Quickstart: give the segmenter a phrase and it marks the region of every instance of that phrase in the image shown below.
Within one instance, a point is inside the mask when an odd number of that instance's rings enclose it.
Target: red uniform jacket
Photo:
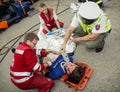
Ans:
[[[10,73],[12,82],[19,84],[20,82],[20,84],[22,83],[25,84],[23,83],[28,83],[32,80],[32,76],[33,78],[35,71],[36,73],[42,70],[43,68],[44,70],[44,66],[43,64],[39,64],[38,61],[38,59],[36,55],[36,50],[32,49],[30,46],[23,42],[23,43],[19,45],[16,49],[15,53],[14,54],[14,59],[12,65],[10,67]]]
[[[39,14],[44,21],[49,30],[50,30],[56,25],[55,22],[54,18],[53,17],[53,9],[50,8],[46,10],[48,11],[47,16],[42,12],[39,13],[41,14]]]

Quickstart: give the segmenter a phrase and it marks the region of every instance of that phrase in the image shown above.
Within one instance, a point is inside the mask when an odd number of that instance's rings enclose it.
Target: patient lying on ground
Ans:
[[[70,62],[66,62],[63,58],[61,54],[60,56],[60,52],[52,51],[54,50],[49,50],[49,52],[52,52],[48,54],[47,57],[44,58],[43,62],[50,62],[51,64],[51,66],[47,69],[49,69],[49,73],[48,71],[45,75],[50,78],[56,80],[56,79],[60,79],[63,75],[67,73],[69,75],[68,77],[68,81],[70,81],[76,84],[78,84],[80,80],[83,76],[85,71],[85,69],[84,69],[80,66],[76,64],[73,63],[73,59],[72,56],[68,55],[69,61]]]

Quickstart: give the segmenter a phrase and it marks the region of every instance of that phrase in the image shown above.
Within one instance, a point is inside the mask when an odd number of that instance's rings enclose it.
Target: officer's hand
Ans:
[[[63,49],[65,52],[66,46],[66,44],[62,44],[60,48],[60,53]]]
[[[52,33],[49,29],[47,35],[52,35]]]

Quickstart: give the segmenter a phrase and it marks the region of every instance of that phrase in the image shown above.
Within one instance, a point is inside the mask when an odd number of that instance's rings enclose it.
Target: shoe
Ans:
[[[17,49],[13,48],[11,49],[12,53],[15,53],[15,50]]]
[[[102,51],[105,43],[105,41],[103,41],[103,46],[101,48],[97,48],[95,49],[96,53],[98,53]]]
[[[45,77],[49,77],[49,72],[47,72],[46,74],[45,72]]]
[[[102,48],[97,48],[95,49],[96,53],[98,53],[102,51],[103,50],[103,46]]]

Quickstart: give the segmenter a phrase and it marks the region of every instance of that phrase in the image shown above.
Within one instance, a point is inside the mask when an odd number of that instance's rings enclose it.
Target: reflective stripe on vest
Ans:
[[[99,0],[95,3],[99,4],[102,3],[102,0]],[[85,0],[88,1],[90,0]]]
[[[10,71],[11,74],[15,76],[30,76],[30,72],[16,72]]]
[[[16,83],[20,83],[25,82],[30,79],[33,75],[33,73],[31,76],[19,79],[14,79],[12,76],[11,79]]]
[[[15,53],[23,55],[24,51],[25,50],[21,50],[17,49],[16,48]]]
[[[99,4],[102,3],[102,0],[99,0],[95,3]]]
[[[102,16],[106,16],[105,30],[108,31],[111,29],[111,24],[109,18],[108,20],[108,15],[106,14],[103,15],[98,18],[96,22],[89,25],[84,24],[81,20],[79,14],[77,14],[75,15],[79,18],[80,24],[83,29],[83,31],[89,35],[93,33],[91,32],[95,24],[98,24],[102,17]]]

